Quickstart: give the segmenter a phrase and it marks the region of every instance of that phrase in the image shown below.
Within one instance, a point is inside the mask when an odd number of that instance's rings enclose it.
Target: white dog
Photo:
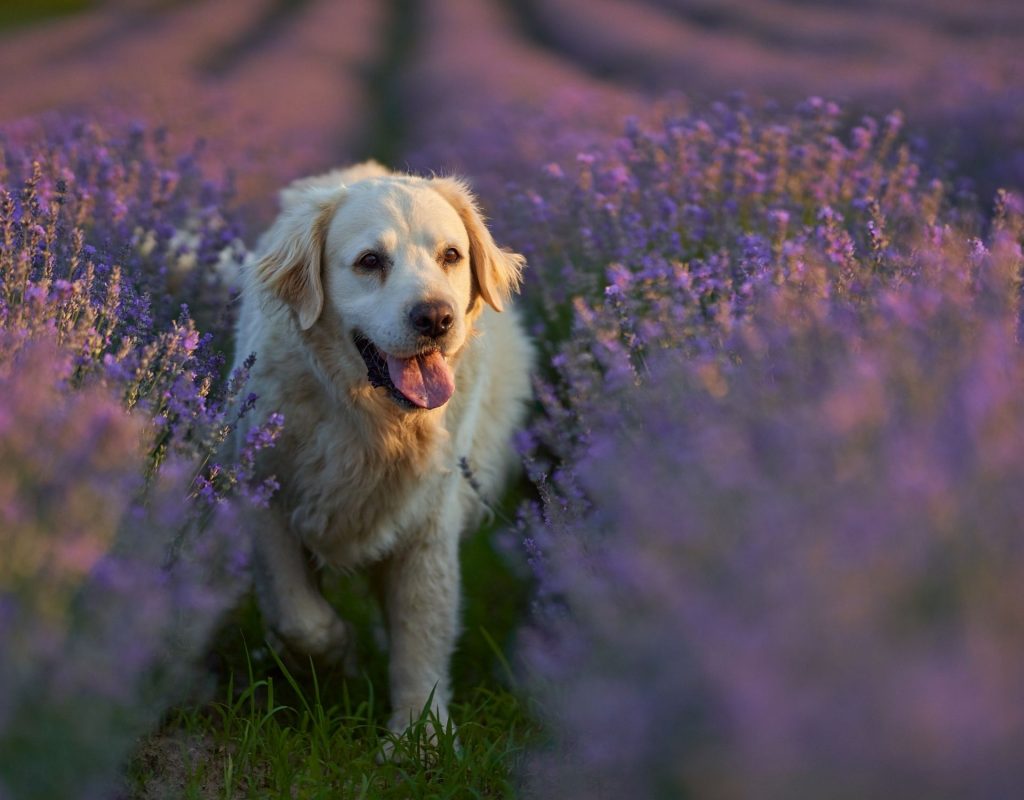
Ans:
[[[509,438],[523,417],[530,390],[531,347],[508,300],[519,284],[524,257],[497,248],[465,183],[451,178],[424,178],[391,173],[376,163],[368,163],[297,182],[281,192],[282,210],[245,271],[237,343],[238,362],[256,353],[249,386],[258,395],[257,412],[244,418],[251,425],[275,410],[285,414],[285,433],[260,467],[282,484],[269,509],[253,517],[257,593],[267,626],[291,652],[336,664],[352,652],[353,632],[321,595],[311,560],[341,571],[379,564],[390,643],[391,729],[403,731],[433,697],[433,710],[445,723],[450,699],[449,662],[459,629],[459,535],[479,523],[485,506],[477,493],[496,498],[513,462]],[[480,487],[472,488],[459,464],[463,458]]]

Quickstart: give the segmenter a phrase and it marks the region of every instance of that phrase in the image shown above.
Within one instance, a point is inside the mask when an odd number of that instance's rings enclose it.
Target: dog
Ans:
[[[248,388],[257,395],[256,412],[244,416],[236,433],[236,448],[243,444],[250,428],[273,411],[284,414],[285,428],[276,446],[261,453],[260,472],[274,475],[281,486],[268,508],[251,511],[256,593],[269,633],[290,653],[326,664],[345,663],[352,655],[353,631],[318,590],[318,568],[346,571],[369,568],[379,577],[389,641],[390,729],[400,734],[428,707],[445,726],[451,694],[449,663],[459,631],[460,581],[458,555],[459,537],[481,523],[488,499],[497,499],[515,463],[510,437],[523,420],[531,391],[532,348],[510,299],[519,287],[525,258],[496,245],[468,185],[462,179],[393,173],[374,161],[295,182],[281,192],[281,211],[243,270],[236,350],[238,365],[255,352]]]

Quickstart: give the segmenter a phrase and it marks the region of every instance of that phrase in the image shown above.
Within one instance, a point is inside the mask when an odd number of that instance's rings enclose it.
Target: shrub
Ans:
[[[1007,794],[1020,780],[1024,640],[1013,598],[1024,563],[1019,545],[1023,368],[1017,346],[1022,232],[1020,200],[1003,193],[991,224],[941,182],[928,180],[899,136],[897,116],[882,127],[867,119],[844,141],[835,134],[840,110],[812,101],[796,116],[759,117],[743,108],[720,106],[710,115],[670,120],[659,130],[632,127],[614,150],[584,154],[573,168],[549,166],[549,190],[519,197],[520,230],[531,231],[534,301],[554,345],[539,393],[544,411],[521,443],[541,501],[523,510],[521,528],[540,588],[534,623],[522,638],[521,657],[553,735],[551,750],[536,755],[528,774],[532,792],[547,797],[818,796]]]
[[[194,667],[222,613],[245,587],[247,548],[235,521],[235,497],[264,503],[277,484],[253,477],[254,452],[273,443],[284,421],[275,416],[256,428],[237,464],[216,463],[220,445],[255,398],[244,398],[245,368],[225,381],[218,339],[232,324],[225,307],[231,295],[220,271],[241,255],[234,223],[226,216],[229,188],[205,182],[189,157],[171,158],[159,133],[109,131],[93,123],[53,123],[42,131],[8,131],[0,167],[0,545],[5,553],[0,578],[0,794],[45,798],[108,796],[128,749],[194,681]]]

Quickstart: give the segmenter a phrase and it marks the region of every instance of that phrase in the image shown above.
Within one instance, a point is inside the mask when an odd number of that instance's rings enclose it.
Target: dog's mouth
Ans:
[[[426,350],[411,357],[403,358],[391,355],[383,351],[364,335],[356,330],[353,335],[353,341],[367,368],[367,379],[373,387],[382,387],[388,390],[389,396],[400,406],[407,409],[431,409],[439,407],[448,401],[454,390],[454,378],[451,368],[439,349]]]

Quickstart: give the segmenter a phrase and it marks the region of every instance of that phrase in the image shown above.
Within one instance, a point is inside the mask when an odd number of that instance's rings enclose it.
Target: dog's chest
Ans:
[[[287,504],[291,527],[313,553],[335,569],[351,569],[381,559],[407,537],[418,534],[434,515],[430,512],[439,502],[446,470],[446,435],[427,427],[406,426],[377,429],[354,426],[351,419],[324,417],[303,427],[283,451],[291,454],[292,463],[278,468],[284,474],[282,500]]]

